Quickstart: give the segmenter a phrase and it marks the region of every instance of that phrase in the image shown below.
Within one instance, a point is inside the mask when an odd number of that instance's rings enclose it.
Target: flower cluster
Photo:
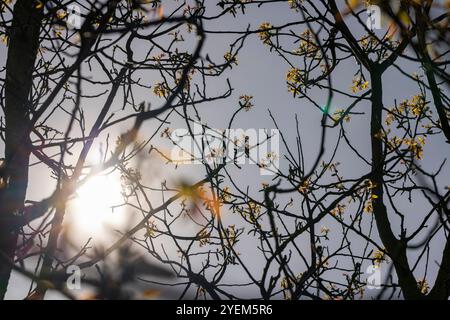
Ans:
[[[238,65],[237,57],[236,55],[231,53],[232,52],[226,52],[224,56],[225,61],[230,64],[233,64]]]
[[[377,250],[373,252],[372,257],[373,260],[375,265],[377,266],[382,265],[380,264],[384,262],[388,263],[389,262],[389,258],[388,260],[385,250],[381,250],[377,249]]]
[[[337,204],[337,206],[330,211],[330,214],[335,217],[341,219],[345,211],[346,207],[346,206],[341,204]]]
[[[335,112],[334,112],[332,117],[335,122],[337,122],[343,120],[346,122],[349,122],[351,118],[349,114],[346,114],[344,109],[339,108],[338,110],[337,108]]]
[[[295,53],[300,55],[304,54],[309,57],[315,57],[318,52],[318,47],[313,36],[313,33],[308,29],[304,30],[300,35],[301,40],[300,41],[299,47],[293,51]]]
[[[418,287],[422,294],[426,295],[427,294],[428,294],[430,287],[426,280],[427,279],[421,279],[417,281],[417,283]]]
[[[260,216],[262,212],[261,205],[251,200],[245,205],[243,206],[238,206],[233,209],[233,211],[235,211],[239,213],[242,217],[253,224],[259,226],[258,222],[257,221]]]
[[[287,72],[286,77],[286,79],[288,87],[288,91],[293,93],[294,95],[302,93],[301,92],[301,90],[304,85],[304,77],[301,71],[297,68],[292,68]]]
[[[232,199],[231,192],[229,187],[224,187],[220,195],[220,198],[222,202],[230,202]]]
[[[416,159],[420,160],[423,159],[423,147],[425,144],[425,138],[421,137],[418,137],[416,142],[416,140],[412,138],[406,138],[402,140],[403,144],[407,146],[408,149]]]
[[[241,95],[239,98],[239,103],[240,107],[244,109],[245,111],[249,111],[254,105],[252,101],[253,97],[254,96],[248,95]]]
[[[145,228],[145,238],[153,238],[156,236],[156,232],[158,232],[157,226],[156,226],[155,222],[150,220],[151,221],[148,221],[147,225]]]
[[[205,229],[202,229],[197,235],[197,239],[199,242],[199,246],[202,247],[210,243],[210,236],[209,232]]]
[[[366,90],[369,86],[369,82],[363,80],[359,77],[352,79],[352,83],[351,90],[353,93],[357,93],[357,92]]]
[[[163,83],[156,83],[153,87],[153,92],[156,96],[161,98],[163,97],[167,97],[168,93],[168,89],[166,85]]]
[[[308,193],[308,192],[310,188],[310,181],[311,180],[307,179],[306,180],[305,179],[299,187],[298,186],[298,190],[301,194],[305,194]]]
[[[271,44],[271,42],[270,38],[272,34],[271,35],[270,29],[274,28],[273,27],[270,23],[266,22],[263,22],[259,27],[259,33],[258,33],[261,40],[264,44]]]
[[[288,4],[289,6],[292,10],[299,11],[300,7],[304,0],[288,0]]]

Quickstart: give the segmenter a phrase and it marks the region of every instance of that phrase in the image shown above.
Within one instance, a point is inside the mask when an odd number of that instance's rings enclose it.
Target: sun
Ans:
[[[87,235],[94,238],[97,237],[104,238],[115,229],[123,225],[124,221],[122,204],[123,204],[122,190],[121,186],[120,179],[116,174],[112,174],[99,175],[91,178],[76,191],[76,196],[71,205],[71,213],[70,226],[73,232]]]

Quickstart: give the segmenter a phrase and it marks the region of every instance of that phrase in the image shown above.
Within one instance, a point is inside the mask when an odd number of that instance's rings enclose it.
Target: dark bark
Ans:
[[[2,179],[7,182],[3,190],[0,190],[0,221],[6,221],[12,219],[12,215],[22,215],[28,180],[28,169],[30,152],[29,125],[30,103],[29,99],[32,85],[32,74],[39,44],[39,37],[42,15],[42,9],[36,8],[34,0],[23,0],[15,2],[12,26],[9,31],[9,44],[6,69],[5,94],[5,118],[6,126],[5,139],[5,168]],[[11,231],[8,227],[5,231],[6,224],[0,223],[0,250],[5,258],[13,261],[16,249],[17,235],[17,230]],[[4,299],[11,272],[11,264],[3,259],[0,262],[0,299]]]
[[[428,14],[422,11],[423,9],[419,7],[416,7],[417,35],[418,40],[416,50],[418,55],[421,60],[422,66],[425,72],[430,89],[439,119],[442,131],[447,139],[447,143],[450,143],[450,126],[441,96],[441,92],[436,81],[435,72],[435,66],[432,59],[428,53],[426,33],[428,28],[427,22],[428,18]]]
[[[406,252],[406,242],[402,240],[397,239],[393,233],[390,223],[386,207],[383,201],[383,185],[384,181],[383,176],[385,158],[383,150],[383,142],[379,135],[382,128],[382,110],[383,106],[382,97],[382,74],[380,69],[374,66],[371,72],[371,79],[372,93],[371,100],[372,104],[371,117],[371,126],[370,130],[371,136],[372,165],[371,178],[375,186],[372,193],[378,197],[373,200],[373,210],[379,234],[384,246],[392,260],[397,274],[399,283],[405,299],[418,299],[422,298],[416,281],[409,265]]]
[[[450,234],[447,239],[440,266],[438,274],[433,288],[428,296],[428,298],[436,300],[447,300],[450,296]]]
[[[417,31],[418,39],[417,50],[418,55],[421,60],[422,66],[425,72],[430,90],[432,94],[434,103],[439,117],[440,122],[440,126],[447,140],[447,143],[450,143],[450,126],[449,121],[447,117],[445,108],[441,97],[441,93],[436,80],[435,75],[435,67],[433,62],[428,52],[426,40],[426,33],[427,27],[426,20],[426,14],[421,11],[421,8],[416,8],[416,18],[418,26],[418,33]]]

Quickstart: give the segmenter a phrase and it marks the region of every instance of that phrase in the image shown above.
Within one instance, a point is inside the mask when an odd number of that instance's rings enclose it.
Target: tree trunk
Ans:
[[[39,36],[43,12],[43,8],[37,8],[35,0],[19,0],[14,6],[12,26],[9,30],[9,44],[6,68],[5,95],[5,118],[6,130],[5,135],[6,139],[5,146],[5,165],[2,180],[7,183],[0,192],[0,251],[2,255],[0,262],[0,299],[4,298],[9,280],[15,254],[18,231],[9,231],[6,224],[1,221],[8,221],[12,215],[22,215],[28,182],[28,172],[30,149],[29,127],[31,104],[29,100],[32,84],[32,78],[39,42]]]
[[[399,284],[402,290],[405,299],[420,299],[424,297],[421,294],[413,274],[409,266],[406,251],[406,243],[396,238],[391,227],[386,207],[383,200],[384,168],[385,158],[383,148],[383,142],[380,133],[382,129],[382,114],[383,110],[382,93],[382,72],[375,66],[371,72],[371,79],[372,93],[371,100],[372,104],[371,113],[371,126],[370,130],[371,136],[372,165],[371,176],[372,182],[376,185],[371,192],[378,197],[373,200],[373,210],[380,238],[388,254],[392,260],[398,277]]]

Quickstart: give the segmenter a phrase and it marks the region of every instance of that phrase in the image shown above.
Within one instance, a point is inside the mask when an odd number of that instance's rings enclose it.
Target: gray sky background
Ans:
[[[234,128],[275,128],[267,110],[271,111],[285,137],[294,147],[295,137],[295,123],[294,116],[298,115],[306,160],[306,167],[309,169],[319,149],[321,112],[305,100],[296,99],[287,91],[285,76],[289,67],[275,52],[270,52],[255,34],[247,39],[243,48],[238,55],[238,65],[227,71],[223,77],[213,80],[209,85],[211,92],[220,92],[226,89],[225,77],[229,77],[232,86],[235,90],[230,98],[203,104],[198,108],[203,120],[215,128],[223,128],[227,126],[229,119],[238,106],[238,97],[242,94],[253,94],[255,107],[248,112],[241,112],[234,124]],[[226,15],[213,23],[205,23],[205,30],[244,30],[249,24],[254,30],[265,20],[276,26],[299,19],[299,14],[290,10],[287,4],[264,5],[260,8],[251,7],[244,16],[239,12],[236,18],[230,15]],[[152,158],[141,167],[145,181],[157,187],[162,179],[174,182],[183,176],[193,181],[203,177],[202,165],[182,165],[176,170],[171,166],[166,166],[159,160]],[[362,115],[354,115],[345,128],[353,144],[361,153],[370,158],[369,121],[370,109],[368,103],[360,103],[354,111],[366,113]],[[383,77],[384,93],[383,101],[386,106],[393,106],[395,98],[399,101],[409,98],[418,93],[418,87],[392,68]],[[449,149],[441,134],[428,139],[424,150],[425,158],[419,163],[428,169],[436,170],[442,161],[450,155]],[[49,195],[54,185],[49,178],[49,172],[40,166],[31,168],[28,199],[38,200]],[[246,165],[243,170],[231,169],[241,186],[249,186],[250,193],[256,196],[261,188],[261,182],[270,182],[270,176],[260,176],[257,166]],[[340,162],[341,175],[348,177],[358,177],[370,169],[358,159],[344,146],[339,149],[336,161]],[[230,35],[208,35],[203,53],[207,53],[213,60],[220,61],[235,37]],[[357,69],[356,60],[349,60],[335,71],[332,80],[334,85],[344,91],[349,92],[353,76]],[[398,205],[407,213],[407,225],[415,226],[425,211],[428,204],[417,201],[408,202],[404,197]],[[249,237],[246,241],[241,241],[239,248],[245,261],[250,261],[255,273],[259,272],[263,257],[259,254],[254,254],[257,242]],[[15,273],[10,282],[7,298],[23,298],[28,289],[27,280]],[[139,89],[137,101],[147,101],[157,106],[161,104],[161,100],[156,99],[150,90]],[[435,245],[431,253],[431,260],[439,262],[444,240],[440,237],[435,240]],[[87,112],[97,113],[106,97],[102,97],[94,101],[84,102]],[[237,267],[235,272],[229,272],[226,279],[244,283],[249,280]],[[349,100],[336,95],[330,109],[331,113],[338,108],[347,108]],[[327,147],[334,146],[339,132],[339,127],[327,131]],[[153,120],[146,123],[140,134],[143,138],[152,134],[157,123]],[[314,100],[321,105],[326,103],[327,91],[314,90],[313,94]],[[446,164],[439,179],[439,184],[444,188],[450,180],[448,165]],[[232,213],[225,210],[222,216],[225,224],[238,224],[239,220]],[[252,296],[255,292],[254,287],[236,289],[243,298]],[[333,222],[325,219],[320,225],[330,226],[330,239],[338,230]],[[362,27],[349,21],[352,31],[358,39],[363,33]],[[156,73],[146,72],[144,77],[148,84],[154,83],[159,77]],[[171,128],[181,128],[186,126],[180,118],[172,117]],[[55,119],[55,125],[60,125],[63,129],[67,124],[67,118],[61,114]],[[403,62],[402,66],[409,72],[421,72],[416,65]],[[432,262],[427,281],[433,283],[436,272],[436,265]],[[6,63],[6,48],[2,45],[0,49],[0,60],[3,67]],[[113,138],[128,128],[129,122],[111,133]],[[166,13],[171,11],[172,1],[163,1]],[[187,233],[196,231],[196,226],[187,225],[183,227]],[[94,78],[104,77],[95,68],[90,75]],[[298,246],[306,248],[310,245],[299,238]],[[168,145],[157,136],[155,144]],[[304,31],[304,26],[291,28],[296,32]],[[52,292],[48,298],[60,298],[58,294]],[[398,225],[396,218],[391,215],[392,225]],[[281,168],[287,168],[286,161],[281,160]],[[214,5],[216,1],[211,1],[211,12],[215,11]],[[358,237],[354,237],[354,246],[358,247]],[[287,150],[280,143],[281,154]],[[80,243],[87,236],[80,234]],[[152,199],[156,202],[160,201],[156,195]],[[3,146],[0,142],[0,152],[3,153]],[[148,48],[136,48],[144,52]],[[121,95],[117,96],[116,102],[120,100]],[[330,155],[328,150],[325,159]],[[301,265],[297,268],[302,271]]]

